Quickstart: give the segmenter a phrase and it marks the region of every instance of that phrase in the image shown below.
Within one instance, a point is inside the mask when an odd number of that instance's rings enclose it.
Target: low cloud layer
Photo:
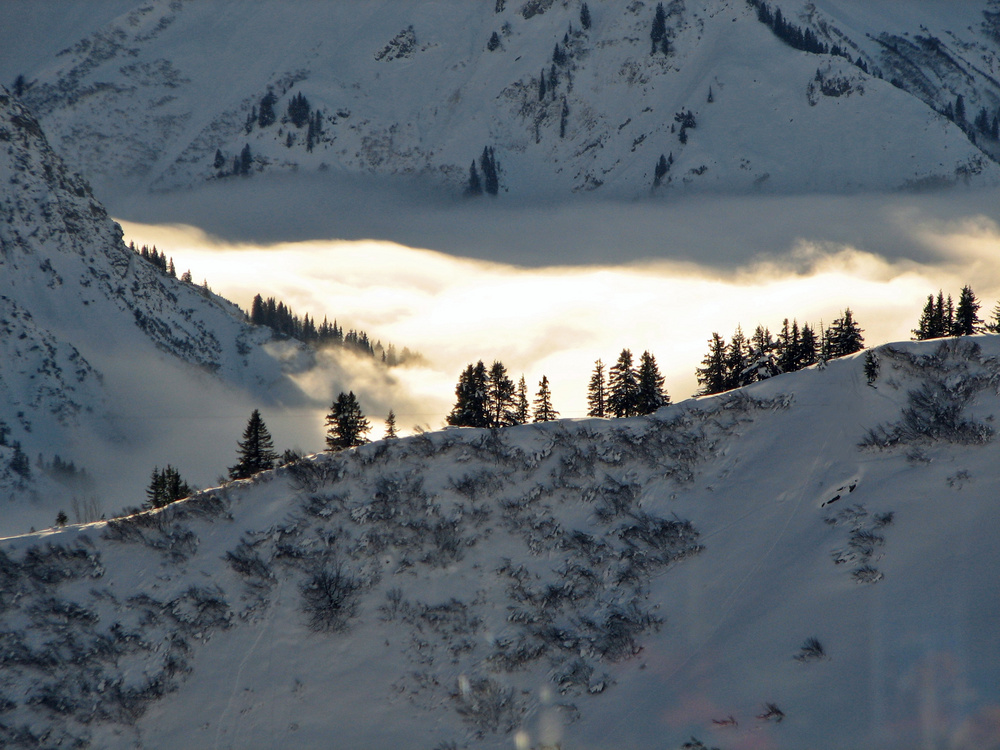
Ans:
[[[247,308],[255,293],[279,298],[300,314],[337,319],[340,326],[365,330],[375,339],[416,350],[427,357],[427,366],[384,371],[332,358],[305,385],[321,397],[342,387],[354,387],[374,415],[394,408],[402,425],[440,426],[450,404],[458,374],[468,362],[502,360],[516,379],[523,372],[533,393],[542,374],[551,380],[555,407],[566,417],[585,416],[586,383],[597,357],[610,365],[625,346],[637,354],[647,349],[656,354],[674,401],[690,396],[697,388],[695,374],[713,330],[728,337],[739,323],[748,334],[759,323],[777,332],[784,317],[826,325],[850,306],[863,327],[868,345],[909,338],[926,295],[941,288],[956,295],[969,282],[983,301],[985,318],[1000,294],[1000,275],[993,260],[1000,243],[1000,226],[984,214],[963,214],[959,209],[900,204],[882,213],[884,233],[871,226],[872,210],[852,229],[859,241],[846,244],[823,235],[822,226],[736,264],[700,263],[681,257],[603,263],[521,266],[460,257],[385,241],[309,241],[264,245],[232,244],[185,226],[164,227],[123,223],[128,239],[156,245],[174,258],[179,270],[191,268],[196,281],[207,279],[212,288]],[[739,225],[725,222],[705,229],[719,246],[740,244]],[[815,199],[797,199],[800,212],[819,214],[828,211]],[[891,238],[893,253],[878,252]],[[759,218],[750,234],[765,232]],[[787,208],[788,198],[774,205]]]

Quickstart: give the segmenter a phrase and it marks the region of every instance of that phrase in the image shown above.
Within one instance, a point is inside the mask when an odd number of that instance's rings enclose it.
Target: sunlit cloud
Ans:
[[[345,385],[355,388],[369,408],[382,413],[393,407],[403,425],[441,426],[461,368],[479,359],[503,361],[516,380],[523,372],[532,394],[543,374],[551,380],[555,407],[566,417],[585,416],[586,383],[598,357],[610,365],[626,346],[637,355],[647,349],[656,355],[674,401],[690,396],[697,388],[695,373],[713,331],[728,337],[739,324],[748,334],[760,323],[776,334],[784,318],[827,325],[849,306],[865,330],[866,342],[873,345],[909,337],[926,295],[940,289],[956,294],[965,283],[972,283],[988,312],[1000,289],[1000,274],[992,261],[1000,244],[1000,228],[990,219],[924,220],[904,212],[895,215],[896,231],[906,227],[915,252],[937,260],[917,262],[901,254],[891,259],[861,247],[803,238],[735,268],[716,268],[672,260],[655,260],[618,265],[525,267],[468,259],[383,241],[315,241],[256,246],[221,243],[192,228],[123,224],[127,238],[142,244],[155,244],[174,259],[179,271],[190,268],[196,281],[205,278],[213,289],[248,309],[253,294],[277,297],[301,315],[334,319],[343,327],[365,330],[373,339],[418,351],[426,357],[426,366],[385,370],[332,358],[307,378],[306,389],[328,396]]]

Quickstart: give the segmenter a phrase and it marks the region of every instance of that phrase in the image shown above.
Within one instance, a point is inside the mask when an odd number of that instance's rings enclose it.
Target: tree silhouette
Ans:
[[[274,449],[273,440],[258,410],[254,409],[243,433],[242,440],[238,442],[238,463],[228,469],[229,477],[234,480],[246,479],[258,473],[273,468],[278,456]]]
[[[325,423],[327,428],[326,443],[328,452],[334,452],[366,444],[368,440],[366,435],[370,429],[370,423],[365,417],[355,396],[352,391],[346,394],[341,392],[333,403]]]

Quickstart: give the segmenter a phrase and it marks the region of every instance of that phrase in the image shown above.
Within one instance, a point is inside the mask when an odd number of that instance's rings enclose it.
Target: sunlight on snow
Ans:
[[[785,317],[815,325],[828,324],[849,306],[861,323],[868,345],[909,338],[927,294],[941,289],[956,295],[963,284],[971,283],[983,303],[982,317],[987,316],[1000,289],[1000,274],[993,263],[1000,233],[995,223],[981,218],[937,224],[900,216],[910,227],[914,244],[939,256],[937,264],[890,260],[860,248],[806,240],[732,271],[665,260],[616,266],[563,266],[528,268],[462,258],[382,241],[317,241],[258,246],[222,244],[191,227],[123,224],[127,241],[156,246],[174,259],[179,273],[190,268],[195,281],[207,280],[212,289],[248,309],[253,295],[274,296],[299,314],[336,319],[342,327],[364,330],[374,339],[419,351],[428,359],[426,367],[393,369],[389,375],[375,378],[365,363],[328,363],[301,383],[323,399],[347,383],[375,405],[395,408],[401,424],[441,425],[459,373],[468,362],[502,360],[516,380],[523,373],[533,394],[543,373],[552,383],[554,405],[564,418],[585,416],[586,383],[598,357],[610,366],[626,346],[637,355],[648,348],[658,359],[670,396],[677,401],[696,392],[695,374],[713,330],[728,338],[739,323],[748,335],[760,323],[776,334]]]

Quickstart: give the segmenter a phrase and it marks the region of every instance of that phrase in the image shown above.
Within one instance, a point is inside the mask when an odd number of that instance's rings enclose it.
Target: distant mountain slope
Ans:
[[[999,147],[993,122],[1000,109],[998,7],[992,0],[966,3],[915,2],[905,4],[787,0],[673,0],[664,3],[663,29],[654,34],[657,3],[627,0],[589,2],[589,27],[583,28],[582,3],[526,1],[409,3],[387,0],[345,3],[152,0],[98,30],[81,29],[81,39],[47,63],[24,70],[24,97],[77,168],[110,193],[136,187],[170,191],[212,182],[294,171],[418,179],[457,196],[467,187],[472,162],[482,174],[484,149],[493,149],[499,191],[527,199],[593,191],[616,199],[647,195],[657,182],[659,192],[830,192],[935,188],[964,181],[997,185]],[[806,33],[819,53],[792,48],[771,29]],[[772,23],[760,21],[760,6],[767,7]]]
[[[875,387],[866,386],[862,357],[852,357],[634,419],[565,421],[496,430],[453,429],[310,458],[288,468],[207,492],[153,514],[3,542],[0,552],[0,733],[5,747],[186,748],[190,747],[609,748],[833,748],[994,747],[1000,702],[997,579],[997,446],[994,437],[1000,347],[995,337],[879,347]]]
[[[34,464],[37,454],[106,463],[109,454],[128,453],[130,441],[145,442],[153,432],[149,422],[151,406],[178,414],[186,401],[205,391],[206,377],[223,390],[267,403],[310,403],[288,376],[311,365],[305,348],[288,345],[267,352],[271,331],[249,325],[242,311],[205,288],[168,277],[122,244],[121,230],[94,198],[86,181],[69,172],[50,148],[35,118],[4,90],[0,90],[0,179],[5,187],[0,194],[0,367],[0,419],[9,429],[5,439],[19,442]],[[173,373],[191,393],[161,392],[166,373]],[[145,421],[136,426],[135,415],[146,413]],[[49,497],[46,503],[66,502],[66,498]],[[8,522],[18,515],[4,512]]]

